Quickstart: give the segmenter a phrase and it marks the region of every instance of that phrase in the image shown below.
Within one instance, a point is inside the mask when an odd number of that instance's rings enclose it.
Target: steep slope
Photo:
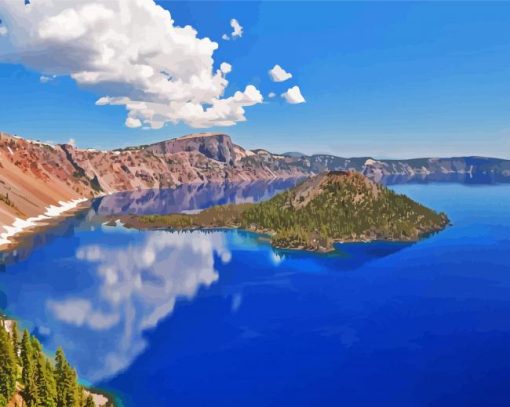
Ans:
[[[52,146],[40,143],[32,142],[0,133],[0,234],[2,230],[1,226],[11,224],[18,218],[24,219],[44,213],[50,205],[58,205],[60,201],[69,201],[84,197],[94,196],[94,190],[90,179],[86,178],[67,158],[64,146]]]
[[[157,155],[167,156],[182,152],[199,152],[208,158],[216,161],[234,165],[236,158],[236,154],[234,146],[230,137],[226,134],[210,133],[203,133],[199,135],[192,134],[179,138],[153,144],[145,147],[145,151],[150,151]]]
[[[449,222],[445,214],[440,214],[417,203],[404,195],[400,195],[358,173],[341,171],[332,171],[310,178],[299,185],[264,202],[253,204],[242,204],[217,206],[192,215],[181,214],[138,216],[126,216],[121,218],[128,227],[147,228],[157,228],[166,227],[184,229],[196,228],[235,227],[271,234],[273,246],[284,248],[294,248],[318,251],[333,251],[333,243],[337,241],[356,241],[379,240],[414,241],[428,234],[443,229]]]

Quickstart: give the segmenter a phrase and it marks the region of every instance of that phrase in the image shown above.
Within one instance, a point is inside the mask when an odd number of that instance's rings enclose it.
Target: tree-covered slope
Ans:
[[[440,230],[448,223],[446,215],[437,213],[417,203],[406,196],[398,194],[383,186],[375,183],[359,173],[337,171],[326,173],[310,179],[300,185],[269,200],[253,206],[243,213],[243,227],[266,229],[274,231],[273,245],[283,247],[301,247],[316,249],[323,247],[330,248],[332,241],[398,240],[404,241],[415,240],[428,233]]]
[[[0,407],[10,406],[43,407],[97,407],[91,393],[78,383],[77,373],[68,362],[61,348],[57,350],[54,360],[49,359],[45,354],[39,341],[25,330],[20,340],[16,324],[12,322],[8,333],[7,322],[0,317]],[[106,406],[114,406],[111,402],[107,401]]]

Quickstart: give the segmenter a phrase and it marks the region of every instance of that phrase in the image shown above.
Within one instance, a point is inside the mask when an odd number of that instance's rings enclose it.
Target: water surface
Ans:
[[[214,193],[194,190],[118,196],[96,202],[89,212],[68,220],[36,240],[30,249],[6,256],[0,279],[0,307],[38,335],[50,352],[60,344],[86,380],[117,392],[126,406],[197,406],[210,405],[233,406],[356,406],[379,405],[404,406],[505,406],[510,404],[510,261],[510,185],[475,186],[446,184],[400,185],[391,187],[448,214],[454,226],[416,244],[378,243],[341,245],[337,256],[275,251],[258,235],[236,231],[193,232],[139,231],[101,225],[96,214],[188,210],[219,203],[266,198],[280,188],[224,187]]]

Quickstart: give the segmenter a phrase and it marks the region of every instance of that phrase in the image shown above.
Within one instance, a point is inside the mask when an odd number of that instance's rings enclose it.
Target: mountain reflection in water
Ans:
[[[238,203],[257,202],[268,199],[281,192],[296,185],[301,179],[292,179],[261,181],[235,184],[231,183],[218,184],[214,183],[184,185],[171,189],[159,189],[124,192],[106,196],[96,200],[94,208],[98,215],[145,214],[164,214],[201,209],[211,206]]]

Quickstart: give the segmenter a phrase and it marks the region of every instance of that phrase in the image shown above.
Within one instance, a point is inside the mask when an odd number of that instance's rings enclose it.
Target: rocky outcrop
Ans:
[[[177,153],[186,152],[191,153],[198,152],[210,159],[220,162],[226,163],[230,165],[234,165],[236,158],[236,154],[234,146],[230,137],[226,134],[210,133],[198,133],[189,135],[179,138],[157,143],[145,147],[145,151],[149,151],[157,155],[170,156]]]

